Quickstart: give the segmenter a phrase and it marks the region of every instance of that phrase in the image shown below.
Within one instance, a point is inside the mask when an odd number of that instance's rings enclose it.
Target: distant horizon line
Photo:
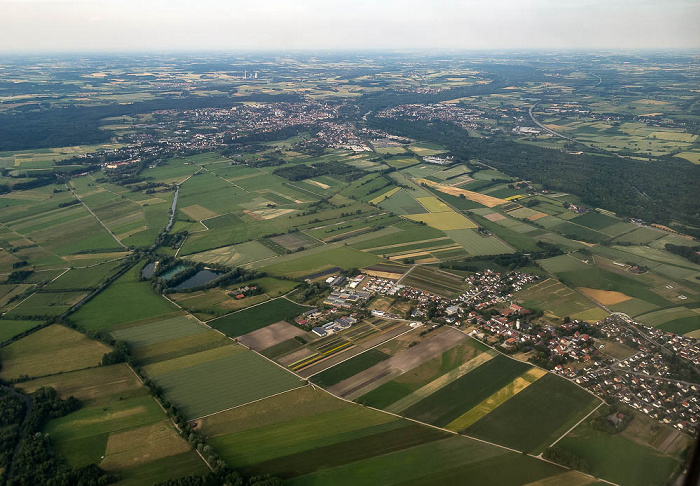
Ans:
[[[700,46],[695,47],[611,47],[589,48],[585,47],[575,48],[534,47],[468,48],[429,47],[423,48],[345,48],[271,48],[257,49],[253,48],[219,49],[154,49],[132,50],[0,50],[0,56],[18,57],[23,56],[62,56],[75,55],[79,56],[140,55],[209,55],[274,54],[278,55],[291,54],[415,54],[433,54],[438,55],[468,53],[510,54],[516,53],[555,54],[588,54],[673,53],[678,52],[700,54]]]

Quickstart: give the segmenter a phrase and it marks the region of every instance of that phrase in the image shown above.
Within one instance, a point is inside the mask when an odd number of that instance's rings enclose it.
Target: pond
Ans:
[[[173,289],[175,290],[182,290],[202,286],[220,276],[224,272],[217,272],[205,269],[198,272],[194,275],[188,279],[182,282]]]
[[[149,263],[143,267],[141,272],[141,276],[146,279],[151,279],[154,273],[155,269],[155,264],[156,263],[153,262]]]
[[[158,277],[167,280],[173,277],[178,273],[188,268],[186,265],[178,265],[176,266],[171,269],[160,275]]]

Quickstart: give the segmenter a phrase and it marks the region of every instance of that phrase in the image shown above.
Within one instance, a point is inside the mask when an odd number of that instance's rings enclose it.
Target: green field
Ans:
[[[344,268],[360,268],[381,262],[381,258],[355,249],[349,246],[330,246],[339,244],[335,243],[289,255],[285,255],[268,260],[264,266],[256,264],[254,268],[261,268],[270,275],[284,275],[292,277],[302,277],[329,268],[337,267]]]
[[[586,312],[592,309],[599,309],[591,301],[584,296],[561,283],[553,279],[547,279],[516,293],[515,296],[525,307],[537,310],[541,310],[560,318],[576,315]]]
[[[210,437],[209,441],[224,458],[251,474],[269,472],[285,479],[293,478],[290,484],[430,484],[436,479],[455,480],[466,475],[479,483],[480,478],[493,477],[501,484],[510,485],[521,484],[564,472],[561,468],[462,437],[449,437],[446,433],[410,423],[392,416],[342,402],[321,391],[305,387],[249,405],[211,416],[202,420],[202,433]],[[490,469],[493,464],[506,468],[499,472]],[[431,468],[424,468],[426,457],[431,457]]]
[[[184,367],[158,375],[155,379],[170,400],[175,403],[184,415],[190,419],[217,412],[294,388],[301,385],[300,379],[252,352],[242,351],[234,354]],[[192,359],[193,355],[183,359]]]
[[[115,273],[123,263],[119,261],[117,262],[111,262],[84,268],[74,268],[65,273],[44,288],[54,290],[92,289],[96,288],[110,276]]]
[[[484,237],[478,234],[475,230],[469,229],[463,229],[459,230],[450,230],[446,231],[447,235],[458,243],[471,255],[475,256],[514,253],[513,249],[495,237]]]
[[[88,292],[80,292],[61,291],[57,292],[38,292],[34,294],[9,311],[7,315],[12,317],[37,316],[57,316],[65,313],[86,296]]]
[[[439,356],[425,362],[389,382],[382,385],[357,399],[359,403],[396,412],[393,408],[387,408],[410,395],[417,390],[432,383],[442,377],[448,375],[463,364],[467,363],[482,352],[489,348],[474,340],[469,340],[444,352]],[[448,377],[446,382],[452,378]]]
[[[115,331],[111,333],[115,339],[127,341],[129,345],[135,348],[142,346],[154,344],[169,340],[201,333],[208,332],[208,328],[200,324],[197,320],[186,314],[129,327]]]
[[[520,450],[537,453],[542,451],[596,406],[600,401],[584,390],[564,379],[551,374],[547,374],[499,406],[484,417],[466,429],[466,434],[508,446]]]
[[[4,342],[19,334],[42,324],[44,324],[40,321],[34,321],[30,320],[28,321],[16,320],[0,320],[0,343]]]
[[[353,357],[345,361],[311,377],[310,381],[322,387],[329,387],[360,372],[373,366],[376,364],[391,357],[387,354],[375,349],[371,349],[363,353]]]
[[[454,381],[450,383],[416,404],[406,409],[403,413],[410,418],[440,426],[446,425],[509,383],[515,378],[527,370],[529,366],[521,362],[499,355]]]
[[[279,298],[268,302],[209,321],[208,324],[230,336],[240,336],[279,321],[289,319],[297,316],[310,308],[299,305],[284,298]]]
[[[671,473],[679,463],[675,458],[662,454],[629,439],[621,434],[612,435],[592,429],[587,421],[580,425],[570,434],[557,444],[563,448],[573,453],[585,461],[589,466],[593,475],[613,481],[623,486],[636,486],[665,485]]]
[[[201,474],[206,472],[206,466],[191,449],[188,443],[178,435],[173,425],[159,406],[126,365],[121,364],[66,373],[28,382],[22,385],[25,390],[30,391],[42,386],[53,386],[61,397],[76,396],[83,405],[80,409],[63,417],[49,420],[43,431],[50,434],[52,443],[72,467],[83,467],[94,463],[107,471],[119,473],[129,483],[143,484],[153,480],[153,475],[147,471],[158,470],[157,480],[179,477],[191,472]],[[187,464],[190,471],[183,471],[181,464]]]
[[[561,475],[565,470],[551,464],[474,441],[464,437],[453,437],[389,454],[379,455],[346,465],[323,469],[317,472],[299,477],[289,482],[292,486],[313,485],[321,486],[328,485],[354,486],[358,484],[413,485],[417,486],[441,484],[496,484],[504,486],[513,486],[533,483],[542,480],[544,485],[545,478]],[[430,467],[426,467],[426,458],[430,458]]]
[[[78,324],[88,329],[109,329],[118,324],[160,315],[177,310],[177,308],[159,295],[152,289],[150,282],[138,282],[141,266],[136,265],[119,278],[112,284],[79,309],[71,318]]]
[[[649,326],[657,327],[669,322],[672,321],[683,318],[694,318],[700,320],[700,314],[686,307],[673,307],[675,308],[664,309],[644,314],[637,317],[637,320]]]

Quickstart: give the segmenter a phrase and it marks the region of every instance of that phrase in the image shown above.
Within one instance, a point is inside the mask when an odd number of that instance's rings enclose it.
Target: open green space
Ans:
[[[635,486],[662,485],[666,483],[673,470],[678,466],[679,461],[671,456],[665,455],[628,438],[621,434],[612,435],[594,429],[585,421],[560,441],[557,445],[574,454],[586,462],[590,468],[593,475],[610,480],[624,486]]]
[[[230,336],[239,336],[253,331],[282,320],[290,319],[299,315],[310,308],[292,302],[285,298],[280,298],[239,311],[208,322],[209,325],[225,333]]]
[[[252,352],[244,351],[220,358],[171,371],[157,376],[156,381],[171,401],[176,404],[183,414],[190,419],[218,412],[294,388],[303,384],[297,377],[269,361]]]
[[[84,305],[71,317],[77,324],[87,329],[109,329],[118,324],[160,315],[177,310],[175,306],[159,295],[153,290],[149,282],[138,282],[142,265],[136,265]]]
[[[596,406],[600,402],[594,396],[569,381],[549,373],[509,399],[465,430],[466,434],[505,445],[520,450],[537,453],[542,451]]]

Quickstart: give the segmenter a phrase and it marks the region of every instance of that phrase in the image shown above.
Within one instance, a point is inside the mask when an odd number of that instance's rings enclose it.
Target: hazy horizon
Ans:
[[[695,25],[700,17],[700,2],[685,0],[656,1],[604,0],[561,1],[547,0],[496,0],[488,2],[443,0],[325,1],[320,0],[237,2],[206,0],[194,4],[180,0],[157,0],[149,2],[97,0],[0,0],[4,13],[0,19],[0,53],[110,53],[254,51],[461,51],[476,50],[485,51],[691,50],[700,48],[700,34]]]

